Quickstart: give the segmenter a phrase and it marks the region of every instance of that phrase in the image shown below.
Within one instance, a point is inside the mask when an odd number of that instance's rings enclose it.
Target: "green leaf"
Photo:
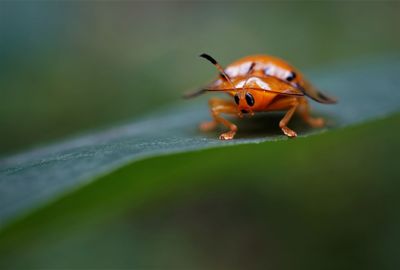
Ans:
[[[397,269],[400,264],[397,252],[398,248],[400,219],[398,208],[399,203],[398,158],[400,127],[400,115],[354,127],[332,131],[316,136],[294,140],[249,144],[155,157],[132,163],[65,197],[10,227],[0,235],[0,269],[39,268],[113,268],[232,269],[254,268],[291,269]]]
[[[0,182],[0,221],[3,226],[9,221],[29,212],[64,194],[77,189],[89,183],[98,177],[131,162],[154,156],[183,152],[219,146],[224,146],[286,139],[277,127],[277,117],[270,117],[269,114],[251,120],[241,121],[248,126],[239,125],[240,129],[236,140],[229,142],[222,142],[217,139],[217,133],[204,134],[197,131],[197,123],[209,118],[205,99],[196,101],[183,101],[172,108],[161,110],[137,122],[99,133],[88,135],[7,158],[1,161]],[[398,111],[400,102],[400,93],[397,80],[400,69],[400,58],[392,57],[370,60],[363,63],[349,64],[315,73],[311,77],[318,87],[326,89],[339,99],[339,104],[331,106],[312,104],[316,114],[322,115],[329,119],[330,128],[342,127],[385,116]],[[304,136],[322,131],[308,129],[299,121],[292,121],[291,126]]]

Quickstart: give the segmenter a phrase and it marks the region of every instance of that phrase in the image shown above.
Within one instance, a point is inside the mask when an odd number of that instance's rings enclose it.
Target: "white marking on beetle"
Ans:
[[[243,76],[247,74],[251,68],[252,62],[246,62],[240,65],[231,66],[226,69],[225,72],[229,77],[233,78],[239,76]]]
[[[278,78],[282,80],[286,80],[286,78],[290,75],[291,71],[289,70],[278,67],[277,66],[268,64],[269,65],[265,65],[262,67],[264,70],[264,74],[269,76],[273,76]]]
[[[235,86],[237,88],[242,88],[243,87],[245,82],[247,81],[245,80],[241,80],[243,81],[239,81]]]
[[[248,74],[253,63],[254,62],[246,62],[241,65],[239,67],[240,70],[239,73],[241,76]]]
[[[257,77],[251,77],[247,80],[242,80],[238,82],[235,86],[237,88],[242,88],[246,86],[244,86],[245,82],[247,87],[247,85],[255,84],[260,88],[266,90],[271,90],[271,89],[268,83],[267,83],[261,79]]]

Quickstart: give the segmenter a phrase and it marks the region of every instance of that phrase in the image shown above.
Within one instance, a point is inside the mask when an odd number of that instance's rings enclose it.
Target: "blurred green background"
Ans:
[[[396,114],[390,118],[295,140],[246,145],[147,159],[121,168],[11,224],[0,233],[0,269],[43,268],[78,268],[267,269],[399,269],[399,193],[397,157],[400,116]],[[137,119],[158,107],[182,104],[181,93],[205,83],[215,76],[214,68],[196,57],[199,53],[208,52],[225,65],[242,56],[257,53],[265,53],[280,56],[306,71],[325,69],[338,64],[400,52],[400,38],[398,34],[400,3],[347,2],[297,2],[273,3],[251,2],[190,3],[64,2],[10,3],[0,2],[0,156],[5,155],[95,129],[102,129]]]
[[[225,65],[242,56],[258,53],[273,54],[288,60],[303,70],[312,70],[338,63],[400,51],[400,38],[398,34],[400,2],[371,3],[355,2],[303,2],[295,3],[227,2],[213,3],[191,2],[144,3],[68,2],[55,3],[45,2],[26,3],[0,2],[0,9],[0,137],[0,156],[25,149],[29,147],[97,128],[102,128],[131,120],[170,102],[179,103],[181,93],[204,84],[214,77],[216,70],[196,57],[200,52],[208,52]]]

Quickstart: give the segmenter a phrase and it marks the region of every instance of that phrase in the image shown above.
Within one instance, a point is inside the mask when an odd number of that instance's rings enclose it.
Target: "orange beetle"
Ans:
[[[222,140],[228,140],[233,139],[237,131],[237,126],[219,115],[222,113],[234,115],[241,117],[245,114],[254,115],[255,112],[287,110],[279,125],[285,135],[292,138],[297,136],[296,132],[287,127],[287,125],[294,113],[298,112],[302,119],[312,127],[320,127],[324,126],[324,120],[321,118],[314,118],[310,116],[310,109],[306,96],[318,102],[327,104],[336,103],[336,100],[325,95],[320,92],[310,84],[298,70],[281,59],[272,56],[262,55],[258,55],[245,57],[231,64],[224,70],[215,59],[205,53],[199,56],[208,60],[215,65],[219,72],[219,77],[208,86],[197,91],[186,95],[186,97],[193,97],[208,91],[213,92],[225,92],[232,96],[234,100],[228,100],[217,98],[213,98],[209,100],[210,109],[213,120],[210,122],[205,122],[200,125],[200,130],[207,131],[215,129],[219,123],[229,128],[229,131],[221,134],[219,138]]]

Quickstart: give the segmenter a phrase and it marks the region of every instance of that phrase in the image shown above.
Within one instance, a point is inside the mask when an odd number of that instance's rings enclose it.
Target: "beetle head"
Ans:
[[[251,93],[251,91],[247,91],[245,88],[244,90],[238,91],[236,92],[234,96],[234,100],[237,105],[240,112],[244,114],[249,113],[253,114],[253,110],[252,110],[255,104],[255,100],[254,93]]]

